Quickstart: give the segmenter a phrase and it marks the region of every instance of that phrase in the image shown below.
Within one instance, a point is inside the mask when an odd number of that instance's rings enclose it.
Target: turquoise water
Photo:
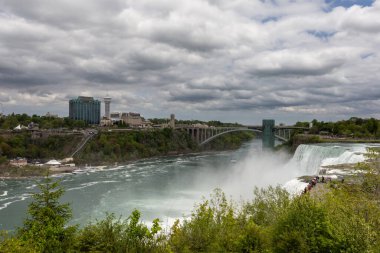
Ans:
[[[69,174],[58,177],[66,191],[62,201],[70,203],[73,210],[73,218],[71,223],[83,225],[98,218],[104,218],[106,212],[112,212],[126,218],[135,209],[141,210],[144,221],[148,224],[155,218],[160,218],[164,227],[170,226],[176,218],[188,217],[195,204],[200,202],[203,196],[208,198],[214,188],[220,188],[230,197],[238,201],[242,199],[252,199],[254,187],[265,187],[269,185],[284,184],[299,176],[306,175],[315,175],[322,164],[335,164],[360,161],[368,145],[360,144],[300,145],[293,158],[286,154],[280,153],[262,152],[262,145],[261,140],[253,140],[237,150],[213,153],[204,153],[188,155],[147,159],[116,167],[111,167],[103,169],[87,169],[78,174]],[[30,194],[36,191],[38,180],[34,179],[24,180],[0,180],[0,229],[11,230],[20,225],[25,217],[28,203],[31,201]],[[290,187],[297,188],[298,181]]]
[[[113,212],[126,218],[135,208],[142,212],[144,220],[148,223],[158,216],[164,223],[171,224],[175,218],[179,218],[188,215],[195,203],[200,201],[203,196],[208,196],[215,187],[223,187],[230,177],[230,173],[235,173],[230,169],[247,156],[249,152],[261,152],[261,142],[257,140],[246,144],[240,150],[205,154],[198,154],[148,159],[116,167],[106,168],[102,170],[96,169],[88,169],[79,174],[68,174],[59,177],[66,192],[62,200],[71,204],[74,216],[72,223],[84,224],[94,219],[104,217],[106,212]],[[32,179],[0,181],[0,229],[6,229],[11,230],[21,225],[26,213],[27,206],[31,199],[29,195],[37,190],[36,184],[40,180]]]

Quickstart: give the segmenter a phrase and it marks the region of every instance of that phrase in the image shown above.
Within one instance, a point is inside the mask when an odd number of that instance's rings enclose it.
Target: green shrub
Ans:
[[[89,224],[82,229],[77,237],[76,249],[81,252],[161,252],[166,252],[167,248],[166,239],[165,235],[160,233],[161,228],[158,219],[154,219],[152,228],[148,230],[147,226],[140,221],[140,212],[135,209],[126,221],[122,221],[120,218],[116,219],[114,214],[107,214],[106,218],[98,221],[94,224]]]
[[[184,220],[182,225],[177,219],[171,230],[169,242],[171,249],[175,252],[251,252],[256,251],[261,252],[267,245],[268,241],[264,231],[252,221],[247,221],[244,215],[240,214],[240,210],[231,202],[227,200],[224,194],[220,189],[216,189],[210,200],[206,200],[197,206],[193,212],[190,219]]]
[[[273,246],[274,252],[330,252],[330,249],[333,248],[334,243],[334,239],[332,231],[332,226],[327,213],[326,208],[308,195],[304,195],[296,198],[292,201],[288,208],[285,209],[274,226],[273,235]]]

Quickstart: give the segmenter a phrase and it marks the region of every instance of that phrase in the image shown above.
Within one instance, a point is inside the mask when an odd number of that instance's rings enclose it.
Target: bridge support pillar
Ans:
[[[272,149],[274,148],[275,140],[275,121],[272,119],[264,119],[262,124],[263,134],[263,138],[262,143],[263,145],[263,149]]]

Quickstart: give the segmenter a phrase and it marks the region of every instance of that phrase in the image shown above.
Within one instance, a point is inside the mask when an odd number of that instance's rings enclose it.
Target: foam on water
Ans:
[[[288,163],[285,167],[292,169],[300,173],[298,175],[314,175],[318,174],[322,166],[336,165],[343,164],[353,164],[365,161],[365,155],[367,152],[366,148],[369,146],[363,144],[359,145],[346,146],[330,145],[325,146],[321,145],[307,145],[301,144],[297,149],[292,159]]]
[[[293,157],[285,166],[286,169],[297,172],[297,176],[312,175],[317,175],[319,172],[322,166],[327,166],[345,164],[353,164],[365,161],[365,155],[369,146],[364,144],[340,145],[300,145],[297,149]],[[291,193],[298,193],[302,191],[305,186],[301,187],[303,185],[297,183],[297,179],[294,179],[284,184],[284,188],[286,189]],[[340,174],[345,174],[350,173],[339,170]]]
[[[75,187],[67,189],[67,191],[70,191],[82,189],[93,186],[99,184],[100,184],[117,183],[121,181],[113,180],[106,180],[102,181],[97,181],[85,183],[82,183],[79,187]]]
[[[0,199],[0,202],[2,202],[7,200],[16,199],[20,197],[16,195],[17,196],[11,196],[4,198]]]
[[[25,193],[20,196],[15,197],[11,198],[7,198],[10,199],[16,199],[16,200],[4,203],[0,205],[0,210],[7,208],[8,206],[14,203],[18,202],[23,201],[31,196],[31,194]],[[2,201],[5,200],[4,198]]]
[[[88,183],[84,183],[79,186],[80,187],[75,187],[67,189],[67,191],[77,190],[86,188],[100,183],[101,182],[90,182]]]
[[[36,187],[38,185],[34,184],[30,186],[25,187],[27,188],[25,189],[32,189]]]
[[[129,168],[133,165],[130,164],[129,165],[123,166],[119,166],[111,168],[105,169],[105,171],[114,171],[121,170],[127,168]]]
[[[292,159],[288,163],[285,167],[290,170],[294,170],[299,176],[304,175],[314,175],[318,173],[323,161],[328,158],[334,158],[338,157],[345,152],[344,148],[339,146],[327,147],[316,145],[307,145],[301,144],[303,145],[299,145]]]
[[[284,184],[283,187],[286,191],[288,191],[291,195],[295,195],[301,193],[305,188],[308,184],[308,183],[303,182],[298,179],[292,179]]]
[[[321,164],[321,166],[337,165],[342,164],[350,164],[357,163],[365,161],[365,157],[363,153],[359,153],[351,151],[345,151],[344,153],[337,157],[333,157],[324,159]]]
[[[0,195],[0,197],[3,197],[8,195],[8,191],[4,191],[2,195]]]

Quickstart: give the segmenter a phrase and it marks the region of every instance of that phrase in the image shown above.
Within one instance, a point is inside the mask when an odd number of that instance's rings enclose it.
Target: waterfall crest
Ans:
[[[342,164],[349,163],[354,163],[361,162],[365,160],[364,153],[366,153],[366,149],[365,146],[350,147],[338,146],[307,145],[301,144],[297,149],[293,157],[286,166],[290,169],[294,169],[298,175],[314,175],[318,174],[321,166]]]

